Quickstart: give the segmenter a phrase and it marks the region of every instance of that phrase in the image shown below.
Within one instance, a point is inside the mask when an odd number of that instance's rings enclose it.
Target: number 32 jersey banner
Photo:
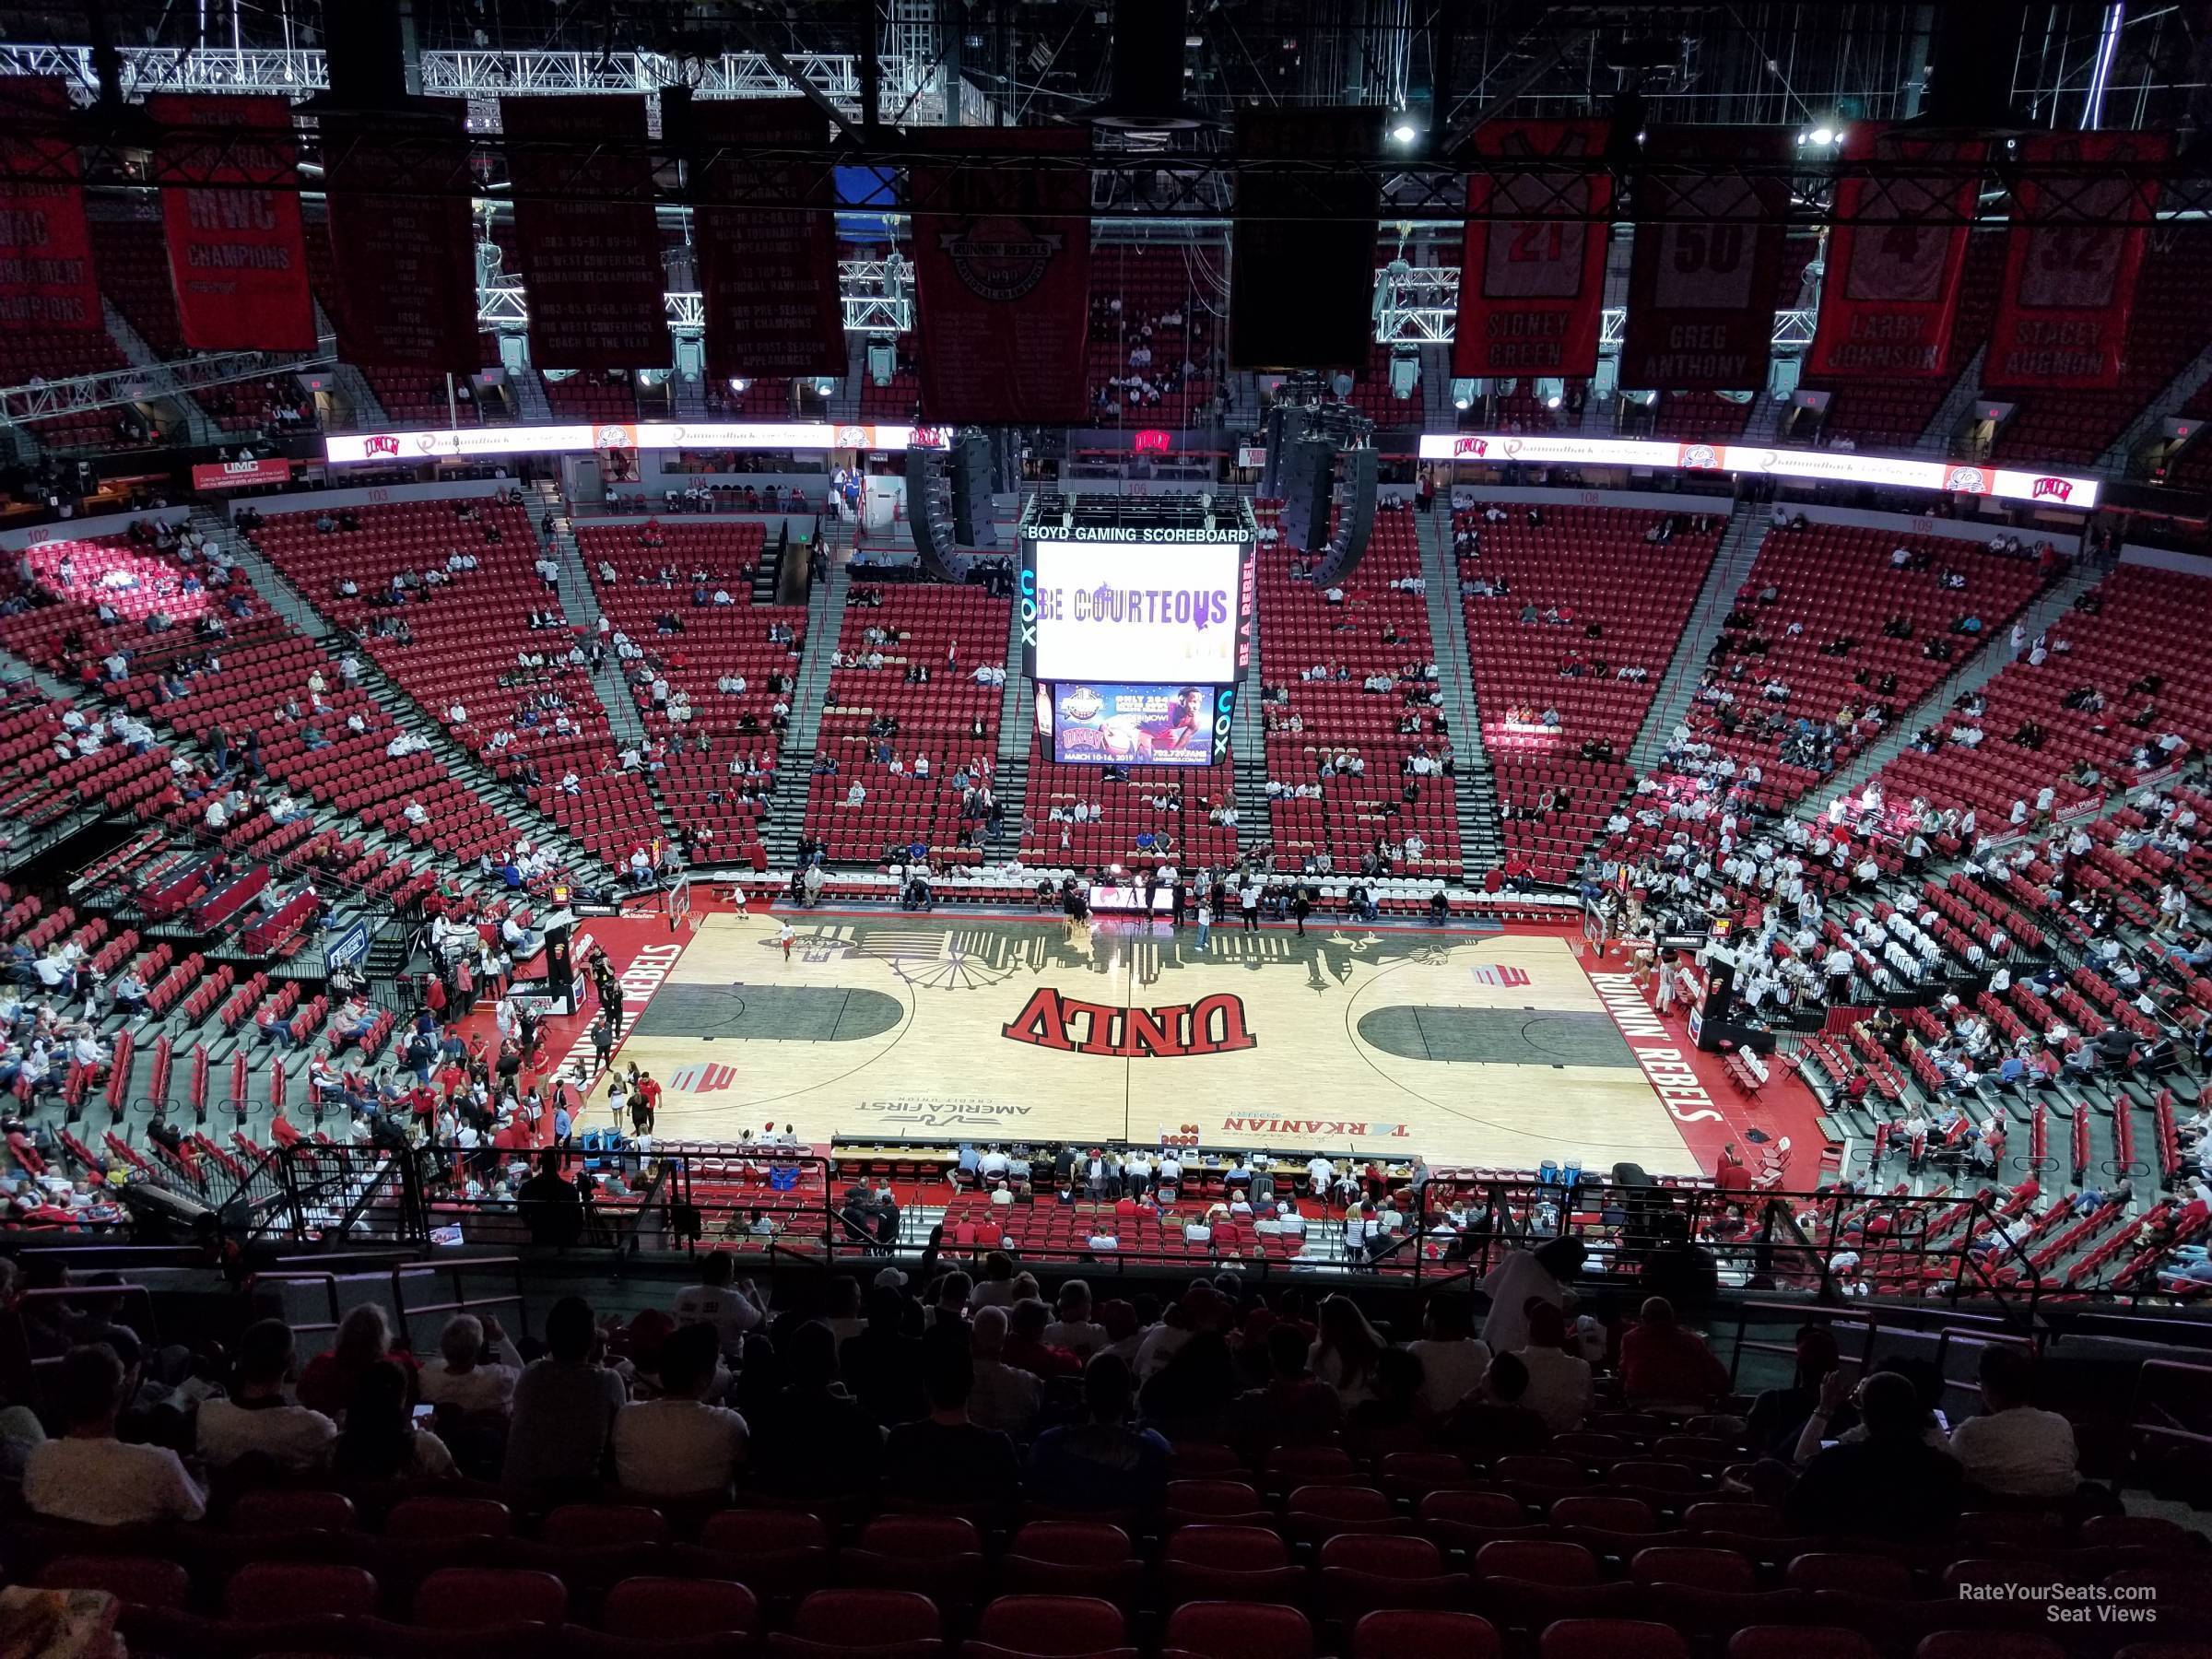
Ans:
[[[1607,126],[1600,121],[1498,121],[1477,129],[1459,300],[1453,371],[1460,377],[1584,377],[1594,373],[1598,357],[1612,194],[1612,179],[1594,165],[1603,158]]]
[[[1808,375],[1834,379],[1924,380],[1947,377],[1951,370],[1950,339],[1971,216],[1976,206],[1986,142],[1864,125],[1851,129],[1842,150],[1847,171],[1838,184],[1817,333],[1807,363]],[[1850,163],[1876,163],[1876,173],[1849,171]],[[1924,176],[1910,171],[1916,162],[1930,168]]]
[[[2089,132],[2023,135],[2005,278],[1983,380],[1990,387],[2113,388],[2118,385],[2138,276],[2159,186],[2155,180],[2132,180],[2117,168],[2163,161],[2171,147],[2164,133]]]
[[[1712,128],[1653,132],[1647,143],[1643,205],[1653,209],[1653,221],[1638,225],[1619,379],[1623,387],[1671,391],[1761,389],[1766,382],[1785,232],[1788,186],[1783,166],[1790,155],[1790,135],[1780,130]]]

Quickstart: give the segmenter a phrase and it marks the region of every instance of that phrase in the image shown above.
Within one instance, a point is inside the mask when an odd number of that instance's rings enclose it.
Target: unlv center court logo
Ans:
[[[996,216],[977,218],[939,236],[940,244],[965,286],[981,298],[999,304],[1022,300],[1039,286],[1065,245],[1065,238],[1017,217]]]
[[[1248,1050],[1258,1046],[1248,1028],[1241,998],[1232,994],[1215,994],[1191,1004],[1146,1008],[1097,1004],[1065,996],[1052,987],[1041,987],[1002,1034],[1007,1039],[1041,1047],[1091,1055],[1126,1057],[1182,1057]]]
[[[678,1067],[668,1076],[668,1086],[679,1092],[686,1093],[713,1092],[726,1088],[735,1081],[736,1074],[735,1068],[727,1065],[709,1063]]]

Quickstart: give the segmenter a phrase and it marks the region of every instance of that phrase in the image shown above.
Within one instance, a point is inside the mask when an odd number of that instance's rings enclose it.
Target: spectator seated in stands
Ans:
[[[1955,1527],[1960,1511],[1963,1479],[1959,1461],[1925,1441],[1926,1411],[1912,1380],[1893,1371],[1867,1375],[1856,1390],[1855,1401],[1865,1439],[1835,1444],[1817,1453],[1785,1497],[1785,1524],[1800,1534],[1919,1539],[1945,1536]],[[1821,1406],[1810,1422],[1823,1431],[1845,1394],[1840,1371],[1824,1382]]]
[[[1480,1382],[1448,1413],[1441,1426],[1441,1438],[1463,1454],[1485,1460],[1499,1456],[1541,1452],[1550,1444],[1551,1431],[1544,1418],[1529,1402],[1530,1370],[1520,1354],[1508,1353],[1492,1356]]]
[[[1171,1453],[1168,1441],[1154,1430],[1129,1424],[1135,1384],[1128,1365],[1119,1355],[1101,1353],[1093,1357],[1083,1371],[1084,1421],[1047,1430],[1038,1436],[1029,1457],[1026,1486],[1032,1498],[1058,1508],[1083,1511],[1156,1510],[1164,1496]]]
[[[720,1367],[722,1346],[714,1326],[704,1323],[679,1326],[662,1343],[659,1358],[660,1397],[626,1404],[615,1417],[611,1445],[617,1478],[625,1490],[662,1498],[726,1497],[735,1472],[746,1459],[749,1430],[742,1415],[708,1400],[726,1376]]]
[[[1679,1325],[1673,1305],[1665,1298],[1653,1297],[1642,1303],[1640,1319],[1620,1339],[1620,1370],[1624,1396],[1633,1405],[1705,1408],[1729,1389],[1728,1373],[1700,1335]]]
[[[1957,1425],[1948,1443],[1971,1488],[2003,1498],[2060,1500],[2072,1497],[2079,1486],[2077,1444],[2070,1422],[2063,1416],[2030,1405],[2033,1380],[2032,1362],[2025,1352],[2012,1345],[1994,1343],[1983,1348],[1978,1371],[1984,1412]]]
[[[368,1365],[358,1379],[332,1458],[333,1472],[346,1480],[359,1482],[446,1479],[458,1474],[452,1453],[437,1434],[415,1427],[412,1418],[414,1378],[409,1371],[389,1359]]]
[[[421,1367],[420,1394],[423,1403],[468,1414],[494,1414],[504,1417],[510,1410],[524,1362],[495,1319],[488,1324],[469,1314],[460,1314],[448,1321],[440,1335],[440,1356]],[[488,1364],[484,1359],[488,1350],[493,1358]]]
[[[95,1526],[114,1526],[168,1521],[197,1521],[205,1514],[206,1498],[174,1451],[162,1446],[126,1444],[117,1438],[117,1418],[137,1379],[135,1366],[127,1368],[109,1343],[96,1342],[73,1347],[63,1359],[55,1394],[66,1416],[64,1434],[37,1445],[26,1464],[22,1490],[23,1502],[35,1515]]]
[[[547,1355],[531,1362],[515,1382],[502,1476],[506,1486],[547,1501],[594,1490],[603,1469],[613,1423],[626,1398],[621,1376],[598,1363],[599,1336],[589,1304],[580,1298],[567,1296],[549,1309],[546,1324]]]
[[[982,1427],[970,1420],[968,1406],[975,1377],[975,1363],[962,1325],[942,1320],[923,1342],[922,1384],[929,1407],[926,1417],[893,1427],[884,1444],[885,1495],[931,1504],[1003,1504],[1018,1496],[1020,1467],[1013,1441],[1006,1433]]]
[[[231,1398],[206,1398],[197,1410],[196,1444],[199,1457],[212,1471],[251,1457],[288,1474],[315,1469],[327,1464],[337,1434],[336,1425],[324,1414],[286,1402],[285,1389],[293,1371],[295,1353],[293,1332],[281,1319],[266,1319],[249,1327],[239,1340]]]

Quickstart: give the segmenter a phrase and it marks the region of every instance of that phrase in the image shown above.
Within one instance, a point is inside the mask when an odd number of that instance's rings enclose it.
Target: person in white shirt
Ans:
[[[63,1437],[40,1443],[29,1455],[22,1484],[23,1502],[36,1515],[90,1525],[112,1526],[168,1521],[198,1521],[206,1512],[206,1497],[175,1452],[164,1447],[125,1444],[117,1440],[114,1429],[130,1375],[113,1348],[103,1342],[74,1347],[63,1359],[54,1397],[63,1403],[68,1419]]]
[[[1528,1303],[1533,1300],[1563,1311],[1569,1299],[1568,1287],[1580,1271],[1587,1253],[1579,1240],[1556,1237],[1532,1250],[1513,1252],[1503,1258],[1478,1286],[1492,1300],[1480,1335],[1494,1352],[1516,1352],[1529,1344]]]
[[[2065,1417],[2031,1406],[2032,1364],[2023,1349],[1994,1342],[1983,1348],[1978,1371],[1985,1413],[1959,1423],[1949,1439],[1949,1451],[1959,1459],[1970,1486],[1999,1496],[2046,1499],[2071,1497],[2079,1484],[2077,1441]]]
[[[209,1469],[226,1466],[250,1453],[265,1456],[288,1472],[306,1472],[325,1465],[337,1434],[336,1424],[326,1415],[288,1403],[284,1393],[295,1359],[294,1334],[281,1319],[266,1319],[251,1325],[240,1337],[232,1396],[204,1399],[196,1415],[196,1452]]]
[[[1439,1417],[1448,1411],[1478,1384],[1492,1355],[1487,1344],[1472,1339],[1472,1310],[1468,1296],[1458,1292],[1442,1292],[1430,1297],[1424,1312],[1424,1336],[1407,1345],[1407,1351],[1420,1360],[1424,1373],[1420,1399]]]
[[[1034,1373],[1004,1363],[1001,1355],[1010,1326],[1008,1312],[1002,1306],[984,1306],[976,1312],[971,1323],[971,1344],[975,1372],[968,1406],[971,1422],[983,1429],[1000,1430],[1023,1439],[1035,1423],[1043,1404],[1043,1383]]]
[[[1526,1323],[1528,1340],[1525,1346],[1513,1351],[1526,1368],[1530,1382],[1521,1403],[1538,1413],[1555,1433],[1573,1430],[1581,1426],[1593,1402],[1593,1379],[1591,1363],[1568,1348],[1566,1319],[1558,1307],[1540,1301],[1528,1308]]]
[[[1315,1198],[1324,1200],[1334,1182],[1335,1171],[1333,1163],[1326,1158],[1317,1154],[1308,1162],[1309,1190]]]
[[[718,1371],[719,1350],[712,1328],[703,1323],[680,1327],[663,1343],[660,1358],[661,1397],[625,1405],[616,1415],[611,1437],[617,1482],[624,1489],[651,1496],[670,1497],[726,1493],[736,1469],[745,1462],[749,1435],[745,1418],[735,1411],[703,1403]]]
[[[522,1371],[522,1359],[495,1319],[488,1324],[463,1313],[448,1321],[439,1338],[440,1356],[420,1368],[420,1399],[433,1406],[452,1406],[465,1412],[505,1415],[511,1411],[515,1385]],[[489,1363],[481,1362],[488,1343],[495,1359]]]
[[[1046,1346],[1063,1348],[1085,1359],[1109,1347],[1112,1338],[1104,1327],[1091,1321],[1092,1295],[1087,1281],[1071,1278],[1061,1285],[1056,1302],[1056,1317],[1046,1328],[1041,1338]]]
[[[703,1324],[714,1327],[721,1351],[731,1355],[739,1351],[745,1334],[763,1324],[768,1313],[765,1300],[748,1279],[734,1282],[734,1265],[731,1256],[718,1251],[707,1257],[701,1267],[701,1282],[682,1290],[676,1300],[672,1313],[679,1327]]]

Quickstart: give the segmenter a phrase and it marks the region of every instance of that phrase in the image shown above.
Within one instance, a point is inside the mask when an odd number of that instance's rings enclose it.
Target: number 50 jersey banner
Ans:
[[[1654,218],[1636,228],[1630,298],[1620,367],[1620,383],[1627,388],[1669,390],[1759,390],[1766,382],[1790,192],[1784,168],[1791,151],[1790,134],[1778,129],[1711,128],[1653,132],[1646,143],[1642,204]]]
[[[2160,188],[2155,181],[2132,181],[2123,172],[2053,177],[2053,166],[2071,173],[2163,161],[2170,148],[2166,134],[2129,132],[2027,135],[2018,141],[2019,164],[2005,278],[1983,379],[1988,387],[2117,387],[2148,227]]]
[[[1874,163],[1877,173],[1846,171],[1838,185],[1816,337],[1806,364],[1809,375],[1836,379],[1931,380],[1949,375],[1952,324],[1986,142],[1864,125],[1850,130],[1843,149],[1844,163]],[[1910,171],[1916,162],[1928,166],[1925,175]]]
[[[1613,186],[1609,175],[1594,168],[1604,155],[1607,124],[1598,121],[1498,121],[1476,130],[1453,371],[1462,377],[1585,377],[1596,371]],[[1565,169],[1545,164],[1563,160],[1578,164]]]

